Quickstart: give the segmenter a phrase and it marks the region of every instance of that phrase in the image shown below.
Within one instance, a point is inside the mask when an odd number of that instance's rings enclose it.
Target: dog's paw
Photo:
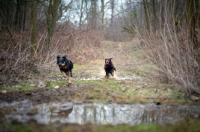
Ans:
[[[69,83],[65,85],[68,86],[68,87],[72,85],[73,84]]]

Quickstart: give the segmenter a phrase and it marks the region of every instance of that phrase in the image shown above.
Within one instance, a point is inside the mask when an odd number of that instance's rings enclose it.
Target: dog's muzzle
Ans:
[[[109,62],[104,63],[107,65],[109,65]]]
[[[59,63],[58,65],[61,69],[63,67],[62,64],[63,63]]]

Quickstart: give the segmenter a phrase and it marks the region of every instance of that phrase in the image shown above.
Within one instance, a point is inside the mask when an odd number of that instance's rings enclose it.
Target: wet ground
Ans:
[[[125,104],[103,103],[84,103],[62,102],[54,102],[39,104],[35,104],[32,102],[24,100],[26,101],[9,103],[3,102],[0,105],[1,112],[9,112],[3,117],[5,121],[11,122],[13,121],[17,121],[22,123],[26,123],[34,120],[38,124],[48,125],[54,123],[58,123],[63,124],[70,123],[75,124],[84,125],[89,123],[97,125],[102,125],[109,124],[113,125],[126,124],[130,125],[143,124],[148,124],[153,123],[165,125],[169,124],[173,124],[180,120],[186,119],[187,118],[200,119],[200,106],[175,105],[157,105],[153,103],[145,104]]]
[[[121,127],[121,123],[127,126],[120,131],[131,131],[130,126],[152,124],[162,125],[166,126],[171,125],[175,126],[179,121],[183,121],[189,128],[188,118],[196,121],[194,124],[198,125],[200,118],[200,108],[198,99],[194,101],[188,100],[184,97],[184,93],[180,85],[173,82],[169,82],[160,74],[155,66],[149,62],[141,52],[138,41],[133,41],[125,43],[113,42],[103,42],[102,52],[102,56],[98,59],[85,64],[74,64],[74,76],[72,79],[72,85],[67,86],[67,79],[62,77],[55,63],[51,68],[54,69],[47,73],[46,69],[41,69],[42,74],[38,76],[31,76],[29,80],[22,85],[2,86],[0,93],[0,125],[0,130],[9,131],[22,131],[22,129],[18,130],[18,126],[26,130],[27,129],[21,126],[28,126],[28,131],[81,131],[106,131],[110,130],[110,127],[102,130],[101,125],[112,125]],[[109,79],[105,79],[105,73],[103,69],[104,62],[104,58],[113,58],[113,62],[117,70],[114,77],[110,77]],[[74,130],[74,124],[78,125],[80,129]],[[121,130],[114,126],[113,131],[119,131]],[[151,131],[157,131],[160,129],[156,128]],[[12,126],[8,126],[10,122]],[[88,126],[88,124],[92,124],[92,126]],[[13,127],[16,129],[11,129]]]

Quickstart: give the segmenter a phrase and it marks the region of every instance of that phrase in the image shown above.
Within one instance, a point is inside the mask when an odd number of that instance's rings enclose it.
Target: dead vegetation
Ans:
[[[199,56],[200,51],[199,47],[195,48],[189,38],[189,31],[184,28],[181,28],[178,32],[175,27],[166,22],[163,28],[155,32],[153,31],[146,31],[141,34],[141,43],[142,47],[146,50],[144,50],[148,59],[158,66],[160,70],[160,74],[166,76],[167,79],[171,81],[180,83],[183,87],[185,92],[188,97],[191,97],[192,94],[196,94],[200,95],[200,88],[199,90],[200,82],[199,78],[200,74],[199,70],[200,64]],[[196,38],[199,39],[196,41],[200,42],[200,38]]]
[[[87,62],[91,60],[96,59],[100,56],[100,50],[102,38],[100,34],[96,31],[92,30],[89,31],[85,30],[76,30],[72,28],[69,28],[69,26],[63,25],[62,25],[56,30],[58,30],[54,37],[54,41],[58,43],[57,45],[53,45],[53,47],[57,47],[58,49],[57,53],[58,52],[60,54],[67,54],[74,62],[81,63]],[[56,38],[60,38],[61,39],[56,39]],[[63,37],[60,37],[61,36]]]
[[[54,36],[51,45],[46,44],[47,35],[42,32],[38,33],[38,41],[36,47],[37,47],[35,51],[31,53],[30,33],[25,31],[23,32],[14,34],[12,40],[7,32],[0,32],[0,84],[8,83],[10,84],[21,81],[23,79],[29,78],[31,74],[38,74],[41,70],[49,71],[53,69],[53,65],[56,63],[56,59],[55,59],[57,55],[66,55],[73,60],[74,63],[83,63],[95,59],[100,56],[101,39],[101,35],[95,31],[81,31],[77,30],[71,26],[67,25],[62,25],[57,28]]]

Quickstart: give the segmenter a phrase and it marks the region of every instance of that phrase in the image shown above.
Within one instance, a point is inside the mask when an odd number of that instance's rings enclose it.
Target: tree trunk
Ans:
[[[157,22],[156,11],[156,0],[152,0],[153,12],[153,20],[152,18],[153,22],[153,27],[155,31],[156,29]]]
[[[7,23],[6,22],[4,15],[3,16],[1,9],[0,12],[0,16],[3,20],[4,24],[5,22],[6,28],[11,38],[13,37],[13,36]]]
[[[115,4],[114,6],[115,0],[111,0],[111,28],[112,38],[115,42],[115,36],[114,23],[114,12]]]
[[[147,1],[145,0],[143,0],[143,4],[144,12],[146,23],[146,27],[148,31],[150,30],[150,26],[149,17],[147,6]]]
[[[91,0],[91,6],[92,10],[91,8],[92,12],[90,13],[92,13],[91,20],[91,29],[95,29],[93,30],[97,29],[97,0]]]
[[[24,4],[23,0],[17,0],[17,4],[16,7],[17,5],[16,10],[15,23],[15,27],[17,31],[21,31],[23,28],[23,8]]]
[[[103,31],[104,27],[104,18],[105,14],[104,9],[105,8],[104,5],[104,0],[101,0],[101,28]]]
[[[79,23],[79,27],[80,31],[82,28],[82,24],[83,12],[83,8],[84,0],[81,0],[80,14]]]
[[[36,36],[37,38],[36,33],[37,35],[36,30],[36,7],[35,0],[31,0],[31,52],[33,53],[36,49],[36,45],[37,41]]]
[[[195,10],[196,21],[196,25],[197,23],[200,28],[200,10],[199,5],[200,7],[200,1],[199,0],[195,0],[195,6],[196,12]]]
[[[26,20],[27,6],[27,2],[25,0],[24,4],[23,17],[23,30],[25,30],[26,26]]]
[[[50,47],[51,43],[54,32],[54,31],[56,25],[57,17],[57,13],[60,2],[60,0],[50,0],[49,3],[47,14],[47,23],[48,39],[48,50]]]
[[[195,33],[196,20],[195,17],[195,9],[194,0],[187,0],[187,13],[188,17],[189,31],[190,34],[189,35],[192,42],[193,42],[194,48],[198,48],[199,46],[198,42],[197,41],[197,37]]]
[[[114,15],[114,0],[111,0],[111,27],[113,25]]]

